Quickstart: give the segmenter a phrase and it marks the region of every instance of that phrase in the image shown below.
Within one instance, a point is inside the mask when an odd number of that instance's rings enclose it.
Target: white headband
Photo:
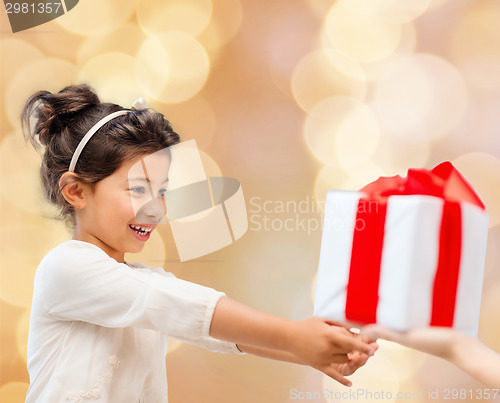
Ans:
[[[82,139],[78,145],[72,157],[69,167],[68,172],[74,172],[79,157],[83,149],[88,142],[95,133],[105,124],[115,118],[119,116],[124,115],[130,112],[130,110],[122,110],[110,114],[106,116],[97,122],[87,133]],[[131,108],[132,111],[146,108],[147,106],[146,101],[142,98],[138,98],[133,104]]]

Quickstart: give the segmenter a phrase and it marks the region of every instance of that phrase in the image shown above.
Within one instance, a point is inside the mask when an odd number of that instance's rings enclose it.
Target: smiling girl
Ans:
[[[347,386],[351,383],[343,376],[351,374],[373,354],[376,345],[353,335],[344,328],[313,317],[303,321],[293,321],[262,313],[228,298],[224,293],[179,279],[162,269],[126,262],[124,256],[126,252],[139,253],[164,214],[162,209],[144,210],[140,216],[134,208],[134,199],[150,189],[159,200],[166,191],[166,179],[139,178],[129,181],[130,170],[152,155],[168,172],[169,156],[159,152],[179,142],[179,138],[163,115],[150,109],[125,109],[112,103],[102,103],[89,86],[68,86],[58,93],[39,91],[29,98],[23,112],[24,133],[36,147],[45,146],[40,173],[46,198],[60,208],[60,215],[74,231],[72,239],[57,246],[44,257],[36,271],[29,332],[27,364],[31,382],[25,402],[47,403],[96,401],[103,402],[167,402],[167,385],[165,363],[168,336],[223,353],[248,353],[312,366]]]

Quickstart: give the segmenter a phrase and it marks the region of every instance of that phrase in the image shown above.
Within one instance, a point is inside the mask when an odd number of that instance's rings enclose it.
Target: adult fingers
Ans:
[[[372,335],[369,333],[364,333],[363,331],[359,331],[361,332],[357,334],[353,334],[354,337],[373,346],[377,346],[378,349],[378,347],[376,343],[378,337],[375,336],[377,335]]]
[[[396,342],[400,342],[403,337],[403,334],[386,328],[378,325],[367,325],[362,328],[362,334],[370,338],[375,339],[381,338],[387,340]]]
[[[374,349],[369,343],[359,340],[350,334],[343,334],[336,332],[332,332],[332,340],[331,338],[332,345],[338,346],[341,350],[346,352],[353,351],[358,351],[367,355],[372,356],[374,353]]]

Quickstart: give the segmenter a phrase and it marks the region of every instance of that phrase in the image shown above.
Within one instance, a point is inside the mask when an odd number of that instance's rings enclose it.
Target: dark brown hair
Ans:
[[[93,125],[106,116],[116,111],[129,110],[113,103],[101,103],[93,89],[87,85],[71,85],[56,93],[46,91],[40,91],[32,95],[27,102],[22,113],[22,121],[25,138],[30,140],[36,149],[44,148],[40,172],[45,199],[61,208],[58,218],[65,219],[69,228],[74,227],[74,207],[64,199],[59,188],[59,181],[63,173],[67,172],[74,152],[80,141]],[[112,174],[120,167],[123,162],[141,155],[156,152],[179,142],[179,138],[163,115],[150,109],[140,109],[118,117],[103,125],[92,137],[83,149],[74,171],[82,182],[92,185]]]

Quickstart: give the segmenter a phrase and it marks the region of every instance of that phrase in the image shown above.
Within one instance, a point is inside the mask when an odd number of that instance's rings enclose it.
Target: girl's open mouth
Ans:
[[[141,241],[145,241],[149,239],[151,232],[153,228],[137,225],[129,225],[129,227],[132,231],[136,237],[138,239]]]

